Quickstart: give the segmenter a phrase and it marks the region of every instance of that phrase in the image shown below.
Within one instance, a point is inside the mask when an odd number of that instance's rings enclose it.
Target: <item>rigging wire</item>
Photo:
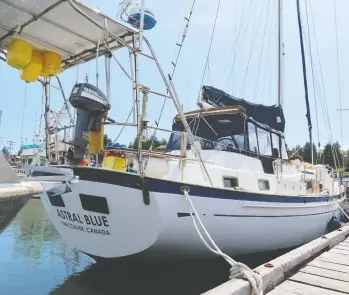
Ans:
[[[335,167],[337,168],[338,156],[333,146],[333,139],[329,113],[328,113],[326,89],[324,83],[322,67],[320,56],[318,43],[315,24],[314,17],[312,12],[312,8],[311,1],[309,3],[310,12],[314,34],[315,45],[316,49],[316,53],[318,57],[318,63],[319,67],[320,79],[317,75],[315,69],[314,71],[315,75],[315,79],[319,97],[320,99],[320,104],[324,120],[325,126],[326,127],[329,140],[330,145],[331,143],[331,148],[334,160]]]
[[[189,14],[189,16],[184,18],[186,23],[182,36],[181,43],[176,43],[176,45],[180,47],[179,48],[177,56],[174,63],[172,61],[173,69],[171,74],[171,78],[173,78],[176,70],[177,66],[182,50],[184,43],[185,40],[188,33],[191,18],[192,18],[193,13],[196,1],[197,0],[193,0]],[[164,99],[158,119],[156,122],[156,126],[158,127],[160,123],[168,97],[165,97]],[[152,139],[151,144],[149,149],[152,150],[156,135],[157,131],[157,129],[155,129],[152,135]],[[169,90],[168,88],[167,90],[167,94],[168,94]]]
[[[266,32],[266,28],[267,26],[270,9],[270,3],[268,0],[268,9],[267,9],[265,21],[263,34],[262,41],[262,48],[261,48],[259,61],[257,75],[256,83],[255,88],[253,101],[255,102],[258,88],[259,88],[259,81],[261,69],[262,59],[264,51],[264,44]]]
[[[336,49],[336,54],[337,72],[338,92],[339,106],[340,120],[340,124],[341,144],[343,149],[343,129],[342,124],[343,126],[342,115],[342,111],[341,92],[340,75],[339,60],[339,56],[338,41],[338,37],[337,18],[337,4],[336,0],[333,0],[334,8],[335,31]],[[344,168],[344,158],[342,154],[342,168]]]
[[[311,44],[309,24],[308,10],[308,6],[307,2],[305,2],[306,16],[307,31],[308,39],[308,47],[309,51],[311,68],[312,76],[312,81],[313,95],[315,107],[316,121],[317,132],[318,142],[319,148],[320,146],[320,138],[319,127],[318,116],[317,99],[315,93],[315,86],[314,75],[315,75],[314,71],[314,67],[312,51]],[[317,165],[318,154],[319,153],[316,153],[315,162]]]
[[[121,135],[123,131],[126,126],[126,122],[127,124],[129,120],[134,108],[132,107],[126,120],[124,125],[122,127],[113,143],[115,144]]]
[[[320,94],[320,106],[321,104],[324,120],[327,124],[329,140],[330,145],[331,143],[331,148],[334,160],[335,167],[337,168],[338,158],[337,152],[335,148],[334,150],[333,143],[334,143],[331,125],[331,122],[328,110],[327,96],[325,87],[324,82],[322,67],[319,50],[317,38],[316,30],[313,13],[312,14],[312,9],[311,2],[309,2],[312,21],[314,29],[314,35],[316,43],[317,54],[319,58],[320,77],[323,95]],[[318,93],[321,93],[320,83],[318,81],[318,85],[320,92]]]
[[[237,31],[238,23],[238,12],[238,0],[235,0],[235,8],[233,17],[235,21],[234,24],[234,42],[230,52],[229,57],[227,60],[226,65],[222,74],[220,81],[222,83],[224,79],[224,77],[229,65],[229,61],[232,60],[233,60],[233,56],[234,52],[236,49],[236,45],[237,45],[241,29],[242,24],[242,20],[244,16],[245,10],[245,1],[244,4],[242,14],[239,25],[239,31]],[[229,90],[231,82],[232,76],[232,67],[230,67],[230,69],[228,73],[229,80],[228,89]]]
[[[212,32],[210,41],[209,48],[207,56],[204,70],[200,87],[198,96],[199,98],[200,94],[203,84],[207,68],[208,68],[209,60],[212,47],[213,40],[215,32],[217,22],[221,0],[218,0],[217,10],[216,11],[214,23]]]
[[[235,84],[235,77],[236,59],[236,55],[239,48],[238,47],[240,39],[243,21],[245,16],[245,10],[246,6],[244,6],[240,23],[239,30],[236,42],[235,43],[233,59],[233,61],[231,69],[231,74],[228,86],[228,90],[229,90],[231,82],[232,82],[232,90],[230,91],[229,92],[233,94],[233,92]],[[249,4],[247,5],[249,8],[249,10],[247,14],[249,14],[251,13],[252,5],[252,0],[250,0]],[[250,22],[247,22],[246,28],[243,35],[245,36],[246,34],[246,32]]]
[[[264,51],[264,55],[263,66],[261,66],[262,72],[264,71],[264,74],[262,79],[261,80],[261,90],[260,92],[262,97],[264,98],[264,94],[266,91],[266,96],[270,98],[268,100],[267,104],[269,104],[271,100],[271,68],[270,66],[272,62],[271,59],[271,40],[272,24],[274,20],[273,16],[276,15],[273,13],[266,19],[270,21],[268,21],[268,27],[267,32],[268,32],[266,44],[266,47]],[[269,2],[270,8],[269,6],[269,11],[274,11],[275,9],[275,1],[271,1],[271,5]],[[269,84],[269,92],[267,88],[267,84]],[[259,82],[258,80],[258,86],[256,87],[259,87]]]
[[[265,3],[264,1],[262,8],[262,12],[261,10],[260,16],[258,20],[257,27],[254,26],[254,31],[252,35],[252,46],[248,47],[250,48],[249,52],[249,56],[248,60],[247,65],[244,76],[243,81],[242,87],[240,91],[240,98],[243,94],[244,90],[248,72],[251,60],[253,54],[253,50],[255,45],[255,42],[257,38],[257,34],[259,30],[262,18],[263,13],[265,8]]]

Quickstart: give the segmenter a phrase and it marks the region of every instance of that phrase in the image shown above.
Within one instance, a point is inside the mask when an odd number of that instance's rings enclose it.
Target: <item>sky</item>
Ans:
[[[202,84],[211,85],[252,102],[271,105],[277,103],[277,0],[196,0],[189,28],[174,76],[174,83],[185,112],[196,108],[196,103]],[[328,142],[331,134],[333,139],[348,149],[349,145],[349,135],[347,131],[349,111],[343,111],[341,124],[339,108],[349,108],[347,74],[349,63],[349,33],[348,29],[349,15],[349,2],[345,0],[308,0],[308,12],[309,34],[304,0],[301,0],[302,20],[305,38],[310,106],[313,128],[314,143],[324,145]],[[0,63],[0,76],[2,96],[1,111],[0,143],[7,145],[8,141],[15,142],[15,150],[19,149],[22,137],[24,142],[30,143],[39,124],[42,105],[42,86],[38,83],[27,84],[19,78],[19,72],[4,63]],[[301,57],[295,0],[284,0],[283,21],[284,61],[284,102],[283,106],[286,120],[286,141],[289,147],[305,143],[308,139]],[[166,74],[171,73],[173,68],[171,62],[175,60],[185,19],[189,14],[192,1],[186,0],[166,1],[146,0],[146,6],[154,12],[158,22],[153,30],[145,32],[145,36],[149,39]],[[112,62],[111,102],[112,106],[109,116],[119,122],[125,122],[132,106],[131,85],[122,73],[116,63]],[[88,73],[90,83],[96,84],[96,63],[95,61],[67,70],[60,75],[66,95],[69,95],[76,81],[81,82]],[[164,93],[166,89],[152,61],[141,59],[140,64],[140,82],[153,90]],[[112,17],[116,16],[119,0],[84,0],[86,4],[96,8]],[[156,96],[150,96],[148,106],[148,120],[152,126],[158,119],[163,100]],[[167,101],[160,125],[169,130],[176,112],[172,102]],[[51,89],[51,107],[57,111],[64,101],[57,90]],[[128,144],[135,136],[134,127],[126,128],[117,141]],[[128,67],[127,53],[124,48],[114,54],[124,66]],[[100,78],[99,83],[100,88],[105,91],[103,60],[98,62]],[[106,132],[113,140],[118,136],[120,128],[107,126]],[[218,4],[220,3],[210,54],[208,55]],[[336,3],[338,44],[336,39],[334,2]],[[159,137],[168,137],[167,133],[159,133]],[[337,65],[337,50],[338,48],[339,72]],[[313,84],[312,78],[313,73],[317,78]],[[330,128],[326,122],[325,118],[329,118]],[[208,65],[205,72],[205,64],[208,57]],[[311,61],[309,48],[313,55]]]

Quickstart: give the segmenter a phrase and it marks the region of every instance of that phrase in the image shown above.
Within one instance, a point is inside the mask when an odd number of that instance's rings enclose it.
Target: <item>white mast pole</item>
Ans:
[[[284,66],[283,61],[284,49],[283,38],[282,34],[283,28],[283,0],[278,0],[278,104],[279,106],[283,106],[284,100],[284,72],[283,74]]]
[[[141,10],[140,27],[140,32],[139,39],[140,37],[139,44],[139,48],[138,48],[141,52],[142,50],[143,35],[144,27],[144,18],[145,4],[145,0],[141,0]]]

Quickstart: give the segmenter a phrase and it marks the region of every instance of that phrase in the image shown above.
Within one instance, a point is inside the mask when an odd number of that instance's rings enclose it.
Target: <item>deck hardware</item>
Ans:
[[[142,177],[141,179],[141,183],[140,184],[142,189],[143,197],[143,201],[145,205],[149,205],[150,203],[149,189],[148,184],[148,180],[146,178]]]
[[[270,263],[267,263],[263,265],[268,268],[273,268],[274,266],[274,265]]]

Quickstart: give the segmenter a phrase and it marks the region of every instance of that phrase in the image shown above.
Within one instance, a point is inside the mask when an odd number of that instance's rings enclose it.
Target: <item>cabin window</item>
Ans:
[[[65,207],[65,205],[64,200],[63,200],[61,195],[53,193],[54,192],[47,191],[47,195],[52,206],[61,207]]]
[[[279,135],[278,135],[274,133],[272,133],[272,139],[273,153],[273,157],[275,158],[279,158],[280,156],[280,139]]]
[[[258,153],[258,144],[257,140],[256,127],[253,123],[249,122],[248,124],[248,128],[249,144],[249,150],[255,153]]]
[[[284,138],[282,138],[281,145],[281,155],[282,159],[288,159],[288,155],[287,153],[286,146]]]
[[[260,154],[263,155],[271,156],[272,154],[272,149],[270,133],[269,132],[264,130],[265,129],[257,128],[258,137],[259,151]]]
[[[232,136],[235,143],[239,149],[244,150],[245,148],[245,135],[243,134],[236,134]]]
[[[181,134],[173,133],[173,135],[172,133],[168,142],[166,150],[169,151],[177,150],[181,150],[181,141],[182,137]],[[209,150],[214,148],[214,144],[212,141],[206,140],[196,136],[194,136],[194,141],[199,141],[202,149],[205,150]],[[187,150],[190,150],[192,141],[188,134],[187,137]]]
[[[225,187],[227,187],[234,188],[239,186],[238,179],[237,177],[223,177],[224,188]]]
[[[258,180],[259,188],[262,191],[270,190],[270,188],[269,181],[267,180]]]
[[[104,214],[109,214],[109,209],[107,199],[104,197],[95,196],[91,195],[83,194],[79,194],[80,199],[82,206],[83,210]]]

